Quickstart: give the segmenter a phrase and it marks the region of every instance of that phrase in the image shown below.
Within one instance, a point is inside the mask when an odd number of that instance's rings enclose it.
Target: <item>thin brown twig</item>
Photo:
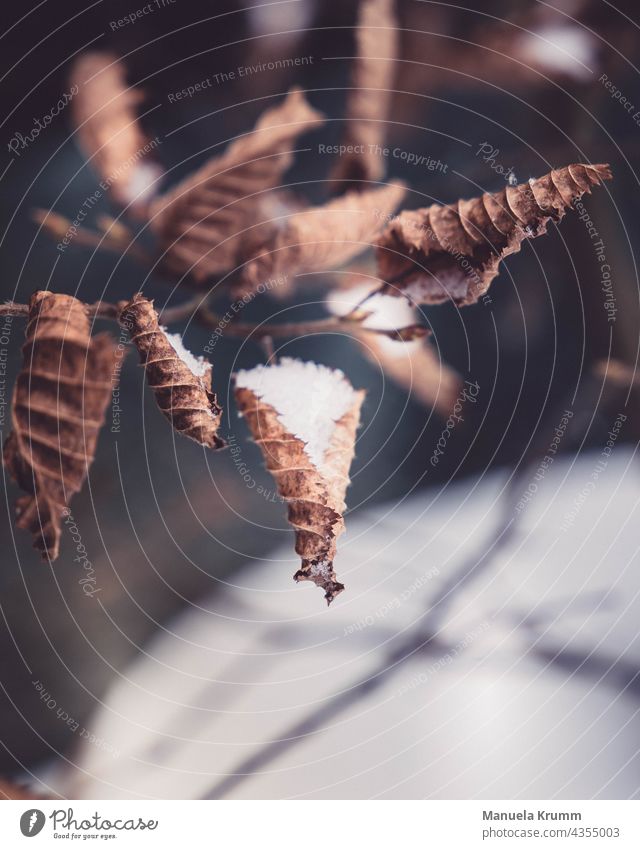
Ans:
[[[339,318],[328,318],[301,322],[294,322],[278,324],[264,323],[259,325],[243,322],[231,322],[224,326],[224,334],[228,336],[246,338],[253,336],[259,338],[267,336],[276,337],[291,337],[321,332],[328,332],[346,329],[346,322]],[[205,326],[217,328],[224,325],[224,317],[220,316],[205,306],[198,311],[197,318]]]
[[[265,352],[267,360],[267,365],[277,360],[272,336],[268,335],[261,337],[261,344]]]
[[[178,305],[163,308],[158,315],[163,324],[169,324],[178,322],[196,316],[203,307],[205,303],[205,297],[201,294]]]
[[[256,324],[241,322],[231,322],[224,325],[224,317],[213,312],[203,298],[201,296],[175,306],[166,308],[160,312],[161,320],[167,324],[176,322],[191,317],[208,327],[219,328],[224,326],[224,336],[247,339],[253,338],[264,347],[263,340],[267,338],[290,338],[320,333],[341,332],[358,338],[363,332],[381,335],[400,341],[406,341],[427,336],[430,332],[425,326],[415,324],[394,330],[366,327],[360,322],[343,317],[335,317],[308,321],[277,324],[268,323]],[[118,321],[120,313],[121,305],[101,301],[87,305],[87,314],[93,317]],[[29,311],[28,305],[11,302],[0,304],[0,315],[27,316]]]
[[[93,317],[100,318],[117,320],[119,313],[119,305],[102,301],[86,305],[88,315]],[[28,316],[29,312],[29,305],[9,301],[0,305],[0,315]]]
[[[363,313],[362,308],[373,296],[381,293],[384,287],[382,284],[378,287],[373,289],[357,302],[351,310],[344,316],[344,320],[349,321],[360,321],[369,316],[367,313]]]
[[[390,338],[405,341],[426,336],[430,333],[426,327],[416,324],[394,330],[381,328],[363,327],[361,321],[350,320],[346,317],[334,317],[301,322],[252,324],[244,322],[230,322],[225,325],[224,318],[215,313],[204,303],[196,314],[199,321],[207,327],[220,328],[224,326],[224,334],[234,337],[247,338],[253,336],[260,339],[266,337],[287,338],[318,333],[341,332],[356,336],[363,332],[386,336]]]
[[[70,243],[72,239],[79,245],[128,254],[146,266],[152,266],[154,261],[150,254],[134,242],[134,236],[122,223],[104,216],[102,222],[103,232],[97,232],[81,226],[75,226],[73,222],[60,214],[48,210],[36,209],[33,214],[34,220],[51,236],[61,242],[66,239]]]
[[[11,302],[0,304],[0,315],[11,315],[15,316],[28,315],[29,308],[28,305]]]

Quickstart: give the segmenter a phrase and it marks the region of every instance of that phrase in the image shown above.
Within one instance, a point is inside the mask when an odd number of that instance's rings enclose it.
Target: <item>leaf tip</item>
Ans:
[[[332,561],[324,560],[303,560],[302,567],[294,574],[293,578],[296,583],[303,581],[311,581],[317,586],[325,591],[324,597],[327,601],[327,605],[330,606],[334,599],[345,589],[345,585],[336,580],[336,575],[334,570]]]

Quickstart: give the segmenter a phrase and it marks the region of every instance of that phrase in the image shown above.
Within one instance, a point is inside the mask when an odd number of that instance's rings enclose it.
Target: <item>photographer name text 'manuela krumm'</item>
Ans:
[[[491,811],[483,810],[483,820],[498,821],[530,821],[534,820],[543,821],[582,821],[582,814],[578,812],[567,812],[538,810],[534,812],[526,810],[518,811]]]

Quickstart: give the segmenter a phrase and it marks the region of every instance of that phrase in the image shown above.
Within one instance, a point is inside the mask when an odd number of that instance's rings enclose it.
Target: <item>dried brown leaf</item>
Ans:
[[[572,204],[593,186],[612,178],[608,165],[573,164],[518,186],[507,186],[499,192],[445,206],[434,204],[427,208],[402,212],[390,222],[378,242],[378,275],[387,282],[386,293],[407,296],[416,304],[435,304],[450,300],[461,306],[475,303],[487,290],[498,273],[501,259],[520,250],[523,240],[544,234],[549,220],[559,221]]]
[[[288,199],[264,193],[276,187],[293,160],[293,150],[298,137],[323,122],[322,115],[310,106],[300,90],[293,88],[282,103],[264,113],[252,132],[235,140],[222,155],[215,157],[165,195],[157,199],[150,208],[151,227],[158,236],[168,270],[178,274],[191,274],[196,282],[201,283],[212,276],[235,268],[241,260],[249,229],[263,221],[269,222],[279,210],[279,203],[289,208]]]
[[[176,339],[173,345],[165,330],[159,326],[158,316],[151,302],[139,293],[133,299],[122,307],[119,321],[129,330],[132,342],[140,354],[140,363],[144,366],[147,381],[155,395],[158,406],[177,432],[192,439],[202,445],[211,448],[222,448],[226,444],[218,435],[222,414],[215,395],[211,390],[211,365],[202,363],[187,352],[185,361],[174,345],[181,345]]]
[[[337,268],[371,247],[389,216],[402,200],[406,189],[402,183],[395,181],[384,186],[361,192],[352,191],[322,206],[308,208],[283,219],[278,228],[267,241],[254,247],[253,256],[243,271],[237,291],[251,291],[270,278],[285,276],[289,282],[296,274],[308,271],[318,272]]]
[[[254,439],[262,451],[266,466],[275,479],[279,493],[288,504],[288,520],[295,530],[295,550],[302,560],[301,567],[294,575],[295,581],[311,581],[323,590],[328,604],[345,588],[338,580],[333,564],[336,554],[337,540],[344,530],[345,495],[349,480],[349,470],[354,454],[356,432],[359,424],[361,406],[365,396],[363,391],[355,392],[352,405],[337,422],[324,457],[322,471],[313,463],[306,451],[304,441],[290,433],[282,423],[277,410],[265,402],[251,389],[236,386],[235,397],[239,410],[245,418]]]
[[[142,91],[128,86],[124,67],[114,54],[100,52],[82,54],[73,66],[70,78],[79,91],[72,102],[72,112],[80,146],[117,202],[123,205],[142,203],[162,171],[152,157],[154,145],[138,123],[138,109],[144,98]]]
[[[348,151],[341,156],[330,177],[348,189],[362,181],[373,181],[381,179],[385,172],[385,161],[380,151],[376,151],[376,146],[383,147],[385,139],[398,46],[397,21],[393,10],[394,0],[361,0],[356,35],[357,54],[352,71],[351,88],[347,98],[345,119],[346,125],[341,143]]]
[[[388,377],[408,392],[417,401],[429,408],[433,407],[443,417],[449,416],[454,405],[462,384],[462,380],[459,374],[439,358],[431,343],[427,339],[406,343],[379,339],[375,335],[361,332],[361,340],[369,358],[380,366]]]
[[[3,459],[14,479],[26,494],[18,499],[16,507],[17,526],[32,531],[35,546],[45,559],[54,560],[58,555],[62,516],[73,495],[81,489],[94,456],[97,439],[111,394],[115,362],[115,348],[107,333],[91,338],[86,306],[71,296],[40,291],[31,296],[25,343],[23,347],[23,365],[15,384],[12,405],[13,429],[4,444]]]

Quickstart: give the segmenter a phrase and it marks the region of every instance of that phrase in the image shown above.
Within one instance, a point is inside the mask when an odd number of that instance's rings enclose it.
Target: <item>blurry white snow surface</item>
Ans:
[[[640,473],[636,456],[619,444],[591,487],[600,456],[597,452],[555,461],[539,481],[526,474],[507,503],[500,497],[509,474],[493,473],[352,515],[335,565],[347,589],[328,610],[312,587],[296,586],[289,577],[297,562],[290,546],[245,567],[226,587],[164,628],[133,664],[123,670],[90,725],[98,742],[84,741],[59,790],[73,798],[498,798],[624,798],[638,795],[640,784],[640,692],[639,585]],[[513,520],[507,533],[495,533],[506,518]],[[530,493],[519,513],[515,505],[526,491]]]

